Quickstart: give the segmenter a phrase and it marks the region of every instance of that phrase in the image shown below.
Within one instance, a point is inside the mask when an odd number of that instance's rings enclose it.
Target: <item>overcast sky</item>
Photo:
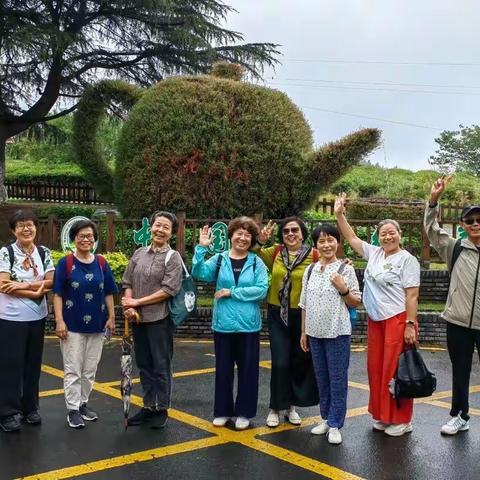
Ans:
[[[474,0],[223,0],[239,12],[228,16],[227,27],[244,33],[246,42],[273,42],[281,45],[281,64],[273,71],[267,71],[264,78],[267,85],[285,91],[303,111],[313,130],[315,142],[319,144],[331,141],[362,127],[377,127],[383,130],[384,147],[371,156],[370,160],[389,167],[397,166],[414,170],[429,168],[428,158],[436,149],[434,138],[444,129],[456,130],[460,124],[480,123],[480,26],[480,1]],[[379,119],[417,125],[413,126],[384,122]]]

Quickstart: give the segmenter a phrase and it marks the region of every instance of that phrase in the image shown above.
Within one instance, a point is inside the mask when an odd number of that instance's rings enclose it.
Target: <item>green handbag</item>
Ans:
[[[184,263],[182,259],[183,275],[180,291],[173,297],[168,300],[168,305],[170,313],[170,317],[176,326],[180,325],[184,321],[195,311],[197,302],[197,293],[195,284],[192,277]],[[166,255],[165,264],[166,264],[175,250],[169,250]]]

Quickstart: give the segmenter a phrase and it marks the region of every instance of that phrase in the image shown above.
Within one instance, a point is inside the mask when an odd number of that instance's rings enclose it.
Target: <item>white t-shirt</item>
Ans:
[[[45,261],[43,266],[37,247],[35,247],[32,257],[37,271],[37,276],[29,265],[30,263],[26,255],[15,244],[12,244],[14,253],[14,263],[11,271],[8,251],[6,247],[0,248],[0,272],[5,272],[10,273],[12,280],[22,282],[32,282],[44,279],[45,273],[55,270],[49,249],[45,248]],[[12,321],[34,321],[42,319],[47,316],[47,305],[45,297],[35,299],[16,297],[11,295],[0,293],[0,319]]]
[[[309,267],[304,271],[299,307],[305,310],[305,331],[307,335],[317,338],[335,338],[341,335],[351,335],[351,325],[349,311],[343,299],[331,282],[330,278],[338,269],[342,262],[338,261],[327,265],[322,273],[320,261],[315,264],[307,284],[308,271]],[[348,288],[353,295],[360,297],[359,285],[353,267],[346,265],[342,274]]]
[[[385,258],[384,250],[380,247],[372,245],[366,242],[362,242],[364,257],[368,261],[364,275],[364,282],[363,303],[370,318],[375,321],[385,320],[406,310],[406,301],[405,288],[420,287],[420,265],[416,258],[404,249]]]

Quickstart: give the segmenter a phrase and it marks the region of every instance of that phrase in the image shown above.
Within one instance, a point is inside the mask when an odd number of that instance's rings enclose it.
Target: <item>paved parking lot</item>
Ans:
[[[233,428],[216,428],[211,424],[214,377],[213,343],[206,341],[176,341],[173,408],[167,426],[161,430],[154,430],[147,425],[124,430],[119,387],[120,342],[112,341],[105,349],[90,404],[99,414],[99,420],[78,431],[67,427],[62,387],[62,362],[57,341],[49,338],[46,343],[41,389],[41,412],[44,423],[39,427],[27,426],[18,434],[0,434],[0,478],[55,479],[73,478],[98,479],[227,479],[293,479],[298,480],[318,478],[343,479],[480,479],[478,460],[480,448],[480,373],[477,356],[474,362],[471,386],[471,430],[453,437],[442,437],[438,431],[448,416],[450,396],[450,366],[447,352],[442,348],[422,350],[425,360],[438,379],[437,392],[431,397],[418,401],[415,410],[413,433],[397,439],[371,430],[371,419],[367,412],[368,394],[364,347],[352,347],[347,421],[343,430],[344,442],[339,446],[329,445],[325,437],[312,436],[308,431],[318,419],[317,407],[298,409],[304,419],[302,426],[296,427],[283,423],[273,431],[264,425],[268,410],[269,356],[268,344],[262,345],[258,415],[248,430],[237,433]],[[132,410],[141,405],[140,386],[136,381]]]

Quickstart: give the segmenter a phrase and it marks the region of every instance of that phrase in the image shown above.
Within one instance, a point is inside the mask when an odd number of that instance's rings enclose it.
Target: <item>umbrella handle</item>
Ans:
[[[127,337],[130,335],[129,328],[129,321],[126,315],[124,317],[124,336]]]

